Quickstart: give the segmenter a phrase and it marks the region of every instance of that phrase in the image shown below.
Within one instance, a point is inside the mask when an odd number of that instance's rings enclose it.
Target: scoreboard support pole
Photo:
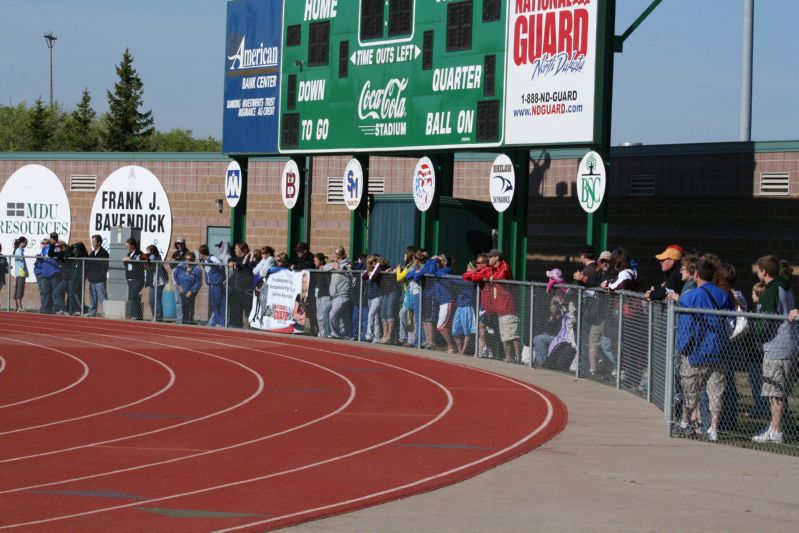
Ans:
[[[498,233],[497,245],[505,254],[506,260],[511,267],[515,280],[526,280],[527,271],[528,219],[530,163],[530,150],[518,150],[507,153],[513,163],[516,177],[516,187],[512,203],[506,211],[498,213],[497,229]]]
[[[359,254],[367,253],[368,249],[368,244],[369,190],[368,186],[369,180],[369,164],[370,158],[369,154],[359,154],[354,156],[354,159],[358,160],[361,165],[363,173],[363,191],[360,204],[356,209],[351,212],[350,227],[350,257],[354,261]]]
[[[615,14],[616,0],[599,3],[597,25],[598,44],[597,49],[603,52],[597,59],[597,81],[595,99],[599,108],[599,112],[595,125],[595,138],[599,142],[595,148],[605,163],[606,176],[610,178],[610,151],[613,85],[614,61],[615,23]],[[609,184],[607,184],[604,198],[598,209],[593,213],[588,214],[586,236],[586,243],[593,246],[597,253],[608,249]]]
[[[420,220],[420,226],[419,247],[427,250],[430,255],[440,254],[440,200],[442,196],[452,197],[453,192],[454,170],[454,152],[447,152],[429,156],[436,172],[436,187],[434,199],[429,209],[421,213]]]
[[[249,158],[245,157],[234,157],[234,160],[240,165],[242,177],[242,182],[239,200],[236,206],[231,209],[231,217],[230,238],[231,246],[238,242],[246,241],[246,221],[248,190],[248,164]],[[229,253],[233,254],[232,248]]]
[[[290,253],[294,251],[298,242],[304,242],[309,243],[310,235],[310,216],[312,185],[312,157],[304,157],[297,160],[300,173],[299,180],[301,189],[301,193],[294,207],[288,211],[287,234],[287,249]]]

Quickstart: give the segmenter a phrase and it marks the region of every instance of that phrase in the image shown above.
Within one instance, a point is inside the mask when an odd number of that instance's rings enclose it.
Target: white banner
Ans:
[[[595,76],[597,53],[597,1],[582,0],[563,2],[546,0],[508,1],[508,25],[505,122],[505,143],[526,145],[592,141],[595,109]]]
[[[306,326],[307,315],[306,313],[310,273],[306,271],[296,272],[287,269],[275,272],[266,279],[259,281],[254,292],[252,310],[249,317],[250,326],[255,329],[286,333],[302,333]]]

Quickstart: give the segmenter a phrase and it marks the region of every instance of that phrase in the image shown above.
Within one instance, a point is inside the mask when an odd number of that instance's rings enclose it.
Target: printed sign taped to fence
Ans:
[[[242,174],[239,162],[233,161],[227,166],[225,181],[225,195],[228,205],[232,208],[236,207],[239,201],[242,188]]]
[[[496,211],[503,212],[508,209],[514,197],[515,185],[515,173],[513,164],[509,157],[504,154],[500,154],[495,160],[492,166],[489,185],[490,199]]]
[[[32,164],[23,166],[11,175],[0,192],[0,213],[0,242],[6,255],[13,254],[13,242],[23,235],[29,243],[23,253],[27,256],[37,255],[40,251],[39,244],[41,239],[48,238],[51,233],[58,233],[59,239],[69,243],[71,230],[71,211],[68,197],[58,176],[45,166]],[[33,260],[29,258],[27,283],[32,283],[36,281],[33,265]]]
[[[606,172],[604,163],[601,156],[597,153],[592,151],[586,154],[581,161],[578,169],[577,184],[577,192],[580,205],[586,213],[593,213],[599,208],[604,198],[606,186]]]
[[[296,205],[300,190],[300,183],[299,179],[300,173],[297,163],[293,160],[289,160],[284,167],[281,177],[280,185],[282,201],[287,209],[291,209]]]
[[[356,159],[350,159],[345,170],[343,186],[344,200],[348,209],[352,211],[358,208],[362,199],[364,183],[363,182],[364,178],[361,163]]]
[[[254,292],[252,310],[249,317],[250,326],[255,329],[284,333],[303,333],[307,323],[307,306],[310,272],[294,272],[287,269],[275,272],[258,282]]]

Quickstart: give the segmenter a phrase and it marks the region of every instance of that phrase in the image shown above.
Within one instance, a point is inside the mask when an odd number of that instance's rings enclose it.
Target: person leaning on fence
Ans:
[[[680,375],[684,397],[681,422],[674,431],[681,436],[693,436],[697,430],[689,425],[691,417],[697,418],[698,398],[702,388],[707,387],[711,420],[707,435],[708,440],[714,442],[718,440],[718,430],[722,398],[724,393],[725,383],[723,364],[729,352],[729,341],[730,329],[727,317],[708,314],[697,314],[681,313],[678,318],[677,347],[681,355]],[[713,262],[704,259],[698,263],[695,279],[698,288],[680,298],[680,305],[688,308],[733,311],[735,306],[728,292],[716,286],[712,281],[717,270]]]
[[[330,333],[329,321],[330,309],[330,275],[326,273],[320,273],[316,272],[311,274],[310,281],[310,291],[314,296],[316,310],[317,328],[317,336],[322,337],[327,337]],[[314,269],[319,270],[323,270],[327,262],[327,257],[322,253],[316,253],[314,256]]]
[[[382,330],[382,337],[376,341],[380,344],[389,344],[393,343],[396,328],[397,306],[397,302],[401,291],[396,281],[393,270],[385,259],[386,263],[386,268],[381,272],[379,277],[380,290],[382,295],[379,312]]]
[[[86,278],[89,284],[89,288],[90,304],[87,316],[94,317],[102,312],[107,295],[106,283],[109,266],[109,253],[102,245],[102,236],[98,234],[91,236],[91,250],[87,256],[91,259],[86,262],[85,270]]]
[[[183,317],[182,323],[187,324],[194,324],[195,320],[195,302],[197,294],[201,288],[202,284],[202,270],[196,263],[194,252],[188,251],[184,255],[184,261],[176,267],[173,271],[178,296],[182,302],[182,307]]]
[[[313,261],[314,256],[309,250],[308,244],[304,242],[299,242],[296,246],[295,251],[295,255],[290,259],[289,268],[294,271],[308,270],[314,268]]]
[[[143,253],[139,248],[138,241],[132,237],[126,240],[127,255],[123,259],[125,267],[125,275],[128,289],[127,300],[127,309],[126,316],[135,320],[141,320],[143,317],[143,312],[140,294],[145,285],[145,277],[143,263],[139,262]]]
[[[230,316],[229,325],[233,327],[242,328],[249,317],[252,307],[254,284],[254,277],[253,270],[258,262],[250,251],[248,244],[242,241],[235,244],[233,253],[228,260],[228,265],[231,270],[229,285],[229,302]]]
[[[395,270],[395,278],[397,282],[402,284],[402,298],[398,316],[399,323],[397,344],[404,346],[416,346],[415,342],[416,336],[415,332],[417,324],[414,319],[415,307],[414,296],[418,295],[418,285],[413,282],[413,272],[421,268],[420,262],[417,258],[418,250],[413,246],[407,246],[404,256],[403,263],[396,266]]]
[[[346,336],[347,330],[347,322],[346,318],[347,310],[346,306],[350,291],[351,275],[347,273],[350,270],[351,264],[343,247],[337,247],[333,254],[331,261],[322,268],[326,271],[331,271],[331,276],[329,288],[330,302],[330,312],[329,316],[330,330],[329,338],[342,338]]]
[[[6,279],[9,273],[9,264],[8,260],[5,255],[2,254],[2,244],[0,244],[0,291],[6,284]]]
[[[491,268],[489,265],[489,258],[487,253],[480,253],[476,258],[474,264],[469,264],[466,271],[463,275],[464,280],[477,283],[480,293],[480,309],[477,310],[478,314],[479,345],[477,347],[477,353],[478,357],[491,357],[492,355],[487,343],[488,334],[487,317],[485,305],[491,291],[489,285],[483,281],[491,277]]]
[[[60,274],[52,296],[53,306],[57,314],[64,315],[68,315],[69,293],[69,281],[68,277],[71,273],[69,270],[69,260],[72,254],[71,248],[65,241],[61,240],[55,244],[55,252],[53,257],[59,264]]]
[[[766,286],[759,300],[757,312],[784,315],[789,319],[782,321],[758,319],[752,321],[750,326],[763,347],[762,376],[761,396],[768,398],[770,404],[771,418],[769,426],[760,434],[753,436],[752,441],[760,443],[782,443],[784,439],[782,428],[782,421],[788,398],[793,388],[795,370],[793,360],[799,338],[793,319],[799,314],[795,312],[793,297],[789,283],[780,274],[780,263],[775,256],[762,256],[756,263],[758,277]]]
[[[220,259],[211,255],[207,245],[203,244],[199,248],[200,263],[204,265],[205,277],[205,281],[208,288],[208,294],[210,313],[209,320],[207,325],[213,327],[224,327],[225,323],[225,301],[224,288],[226,276],[224,267]]]
[[[153,244],[150,244],[140,258],[148,262],[144,264],[145,276],[145,284],[148,288],[148,301],[152,315],[156,318],[156,321],[163,321],[163,311],[162,294],[169,277],[163,263],[163,259],[157,247]]]
[[[175,276],[175,270],[182,262],[186,253],[188,250],[185,238],[179,235],[174,242],[175,251],[171,254],[169,266],[171,270],[171,276],[173,283],[177,283]],[[175,322],[177,324],[181,324],[183,319],[182,301],[178,294],[176,295],[175,302],[175,309],[176,313]]]
[[[645,293],[646,300],[659,301],[665,300],[668,294],[681,293],[683,282],[681,272],[681,261],[683,254],[683,248],[677,244],[668,245],[662,253],[655,256],[659,263],[664,276],[664,280],[657,288],[653,286]]]
[[[365,297],[368,303],[368,313],[366,335],[365,341],[378,343],[383,335],[382,328],[382,324],[380,320],[380,307],[383,296],[383,292],[380,285],[381,273],[389,269],[389,267],[385,259],[378,255],[368,255],[366,263],[366,268],[361,275],[361,277],[365,284]]]
[[[452,315],[454,311],[452,303],[453,298],[450,284],[444,277],[452,274],[452,259],[443,254],[429,258],[420,270],[414,273],[413,278],[417,283],[423,283],[423,301],[422,322],[427,342],[422,346],[427,349],[435,349],[435,332],[438,331],[447,343],[448,353],[455,353],[455,345],[450,332]],[[437,279],[430,278],[425,276],[433,276]]]
[[[25,253],[28,243],[27,238],[21,236],[13,242],[15,286],[14,290],[15,310],[20,311],[24,310],[23,302],[25,289],[25,285],[29,272]]]
[[[489,268],[480,270],[476,277],[485,282],[488,289],[485,293],[481,292],[481,302],[484,306],[486,313],[493,313],[497,315],[501,342],[504,349],[506,362],[520,361],[521,355],[521,347],[519,325],[519,318],[516,313],[517,309],[516,299],[511,289],[499,282],[506,280],[513,280],[513,275],[510,266],[504,259],[504,253],[497,249],[492,249],[488,254]]]

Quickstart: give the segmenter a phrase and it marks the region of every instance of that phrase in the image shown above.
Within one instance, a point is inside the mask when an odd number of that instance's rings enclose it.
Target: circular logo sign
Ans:
[[[361,201],[363,193],[363,173],[361,163],[356,159],[351,159],[348,163],[345,170],[343,185],[343,192],[345,204],[349,210],[353,210],[357,209]]]
[[[577,192],[580,205],[585,212],[592,213],[598,209],[602,202],[604,197],[606,186],[606,172],[604,163],[601,157],[598,153],[591,151],[586,154],[581,161],[578,169],[577,182]]]
[[[420,211],[427,211],[432,204],[434,198],[436,185],[435,181],[435,170],[431,160],[427,157],[423,157],[418,161],[414,171],[413,182],[413,192],[415,204]]]
[[[242,174],[240,166],[236,161],[232,161],[227,168],[225,180],[225,195],[228,204],[231,208],[236,207],[239,201],[242,188]]]
[[[137,166],[125,166],[115,171],[107,177],[96,194],[92,208],[89,226],[89,235],[98,234],[103,237],[104,247],[109,243],[111,229],[120,227],[141,229],[140,245],[142,249],[151,244],[155,245],[163,258],[170,246],[172,229],[172,215],[168,198],[158,178],[147,169]]]
[[[496,211],[503,212],[507,210],[513,200],[515,188],[515,171],[511,160],[507,155],[501,154],[495,160],[492,165],[489,185],[489,189],[491,201]]]
[[[53,233],[57,233],[60,239],[68,243],[71,231],[71,213],[69,201],[60,179],[49,169],[43,165],[25,165],[13,173],[6,182],[0,192],[0,211],[3,215],[0,219],[0,241],[5,255],[10,256],[13,252],[13,241],[22,236],[26,237],[28,245],[24,255],[32,256],[40,253],[39,242]],[[36,282],[32,259],[28,259],[28,283]]]
[[[296,204],[298,199],[300,186],[299,181],[300,172],[298,166],[294,160],[289,160],[286,164],[282,172],[280,184],[281,196],[284,204],[287,209],[292,209]]]

